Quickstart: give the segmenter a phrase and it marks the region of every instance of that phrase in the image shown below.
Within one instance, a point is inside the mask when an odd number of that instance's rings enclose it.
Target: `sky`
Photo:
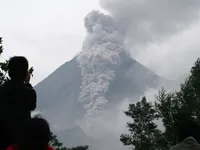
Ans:
[[[154,0],[153,2],[150,0],[131,0],[127,1],[119,0],[100,0],[101,6],[109,12],[113,17],[116,21],[121,32],[125,37],[125,42],[127,46],[130,50],[134,58],[151,69],[158,74],[164,77],[172,80],[176,80],[181,76],[185,76],[189,71],[194,62],[200,54],[199,46],[200,46],[199,42],[200,22],[199,18],[200,4],[200,0]]]
[[[34,75],[32,82],[34,85],[46,77],[62,64],[71,59],[81,51],[82,43],[85,37],[84,18],[90,11],[95,9],[103,11],[103,9],[110,13],[118,23],[122,33],[126,37],[127,47],[134,58],[151,69],[158,74],[168,79],[175,80],[188,73],[192,65],[200,54],[200,46],[199,42],[200,36],[200,20],[199,18],[200,2],[196,0],[186,1],[188,0],[165,1],[155,0],[153,4],[150,0],[135,0],[123,2],[120,0],[89,0],[27,0],[0,0],[1,3],[0,8],[1,17],[0,30],[0,36],[3,36],[4,53],[1,57],[2,61],[14,55],[24,55],[29,59],[30,65],[35,68]]]
[[[46,77],[62,64],[71,59],[81,51],[82,43],[85,36],[84,18],[91,10],[96,9],[100,9],[98,0],[55,0],[17,0],[0,0],[1,5],[0,6],[1,21],[0,26],[0,35],[3,39],[4,52],[2,56],[1,55],[1,60],[7,59],[15,55],[23,55],[27,57],[31,66],[33,66],[35,70],[34,73],[34,78],[31,80],[34,85]]]

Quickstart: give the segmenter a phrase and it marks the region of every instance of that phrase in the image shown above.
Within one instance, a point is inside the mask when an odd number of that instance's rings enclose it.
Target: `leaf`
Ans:
[[[30,75],[33,76],[33,74],[34,70],[32,66],[29,70]]]

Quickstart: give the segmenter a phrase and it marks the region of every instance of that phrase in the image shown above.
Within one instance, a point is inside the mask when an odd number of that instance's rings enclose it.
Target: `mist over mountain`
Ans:
[[[82,120],[87,112],[84,108],[83,104],[79,100],[79,95],[81,91],[80,87],[81,85],[81,70],[75,56],[71,61],[64,64],[49,76],[37,85],[35,86],[38,96],[38,105],[39,109],[48,119],[56,130],[61,131],[65,131],[69,128],[70,136],[66,139],[74,139],[72,135],[76,136],[79,135],[72,132],[76,129],[70,131],[72,127],[75,127],[78,120]],[[123,100],[127,98],[132,99],[136,99],[143,95],[147,88],[155,88],[159,86],[163,79],[144,66],[139,63],[131,58],[124,58],[121,64],[115,68],[115,77],[111,83],[108,92],[106,92],[105,96],[108,101],[103,108],[105,110],[113,110],[113,114]],[[76,144],[82,144],[82,141],[78,140]],[[61,137],[63,139],[64,136],[62,134]],[[66,131],[66,137],[68,134]],[[86,138],[82,138],[83,141]],[[79,137],[85,137],[81,136]],[[74,145],[74,143],[71,144]]]
[[[68,116],[66,119],[73,120],[82,116],[84,116],[85,111],[82,104],[78,101],[80,92],[81,80],[81,70],[77,61],[76,62],[76,57],[70,61],[65,63],[54,72],[41,82],[34,87],[37,91],[38,95],[38,106],[42,111],[46,110],[55,111],[57,106],[58,108],[63,107],[65,112],[63,115]],[[143,94],[147,88],[156,88],[162,80],[162,78],[155,74],[150,70],[133,59],[129,57],[129,59],[123,61],[115,70],[116,77],[112,82],[110,86],[109,90],[106,94],[106,96],[109,100],[108,105],[117,103],[121,102],[125,98],[137,97]],[[59,109],[57,113],[60,113],[57,115],[62,115],[61,110],[63,109]],[[52,113],[52,114],[56,115],[56,112]]]
[[[127,107],[126,105],[139,99],[147,90],[159,87],[161,83],[165,82],[166,80],[157,75],[149,69],[132,58],[130,54],[126,49],[124,45],[124,37],[120,33],[116,25],[116,23],[111,16],[102,14],[98,11],[93,11],[85,17],[85,26],[87,30],[87,35],[83,43],[82,52],[70,61],[65,63],[35,87],[38,95],[38,108],[50,122],[54,130],[60,137],[63,142],[68,146],[74,146],[87,144],[97,150],[103,148],[106,150],[111,148],[122,149],[123,147],[119,140],[119,136],[124,129],[126,121],[126,119],[124,120],[123,112]]]

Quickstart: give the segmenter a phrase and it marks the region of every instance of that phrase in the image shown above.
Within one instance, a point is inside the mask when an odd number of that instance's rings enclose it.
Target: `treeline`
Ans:
[[[158,95],[153,102],[148,102],[144,96],[141,101],[134,104],[130,104],[128,110],[124,113],[129,117],[134,121],[126,123],[129,131],[129,134],[122,134],[120,139],[123,144],[135,149],[136,150],[168,150],[173,145],[177,144],[179,141],[178,137],[179,131],[179,125],[183,124],[187,120],[191,120],[200,121],[200,60],[199,58],[191,69],[190,74],[186,79],[184,83],[180,85],[180,91],[168,92],[163,88],[159,91]],[[157,124],[159,121],[162,125],[160,128]],[[161,127],[164,128],[161,130]]]

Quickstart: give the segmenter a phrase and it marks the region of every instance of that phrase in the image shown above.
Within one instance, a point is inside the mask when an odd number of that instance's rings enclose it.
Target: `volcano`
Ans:
[[[159,76],[146,67],[141,64],[131,57],[124,45],[123,36],[121,36],[120,31],[116,28],[115,23],[111,16],[105,15],[97,11],[93,11],[87,15],[85,19],[85,26],[87,30],[87,36],[83,43],[82,52],[71,60],[62,65],[45,79],[35,86],[38,97],[38,108],[49,121],[55,130],[60,130],[56,132],[61,135],[63,141],[66,141],[67,145],[73,146],[79,145],[79,143],[92,145],[97,150],[96,146],[105,150],[112,148],[117,149],[118,145],[114,144],[112,145],[108,145],[107,140],[102,137],[95,142],[91,137],[87,137],[80,127],[80,120],[83,120],[85,116],[92,115],[98,115],[109,110],[112,116],[109,120],[115,116],[118,107],[125,99],[134,100],[138,99],[143,96],[146,90],[150,88],[157,88],[165,79]],[[111,133],[110,143],[115,143],[111,140],[119,138],[113,137]],[[80,137],[76,138],[80,133]],[[73,141],[70,145],[69,141]]]

